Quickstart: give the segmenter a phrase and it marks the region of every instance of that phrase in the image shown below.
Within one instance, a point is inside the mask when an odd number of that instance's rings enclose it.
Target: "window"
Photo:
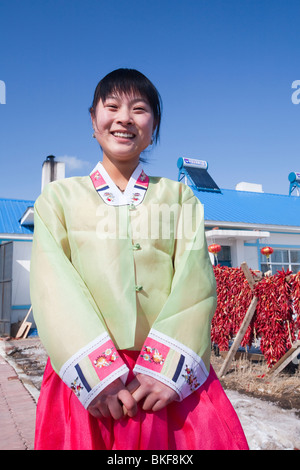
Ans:
[[[221,252],[217,253],[217,264],[219,264],[222,266],[226,266],[230,267],[232,266],[231,261],[231,247],[229,246],[222,246]]]
[[[285,271],[288,270],[292,271],[293,273],[297,273],[300,269],[300,250],[294,250],[284,249],[282,250],[278,249],[274,249],[274,252],[270,256],[268,261],[266,256],[260,253],[261,269],[263,273],[270,270],[272,271],[272,274],[276,274],[277,270],[282,270],[283,267]]]

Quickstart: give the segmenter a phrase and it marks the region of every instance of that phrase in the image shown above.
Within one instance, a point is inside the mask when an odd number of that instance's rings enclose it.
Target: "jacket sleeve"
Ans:
[[[211,345],[210,340],[210,331],[211,321],[216,308],[216,284],[214,274],[207,247],[204,226],[204,213],[203,206],[188,187],[184,194],[181,210],[178,222],[174,256],[174,276],[172,282],[171,291],[161,311],[154,322],[134,368],[134,372],[150,375],[163,382],[175,390],[178,394],[181,401],[204,383],[209,374]]]
[[[128,369],[119,355],[108,333],[103,317],[83,280],[72,264],[72,255],[69,243],[64,211],[56,186],[49,184],[35,203],[34,228],[34,234],[30,273],[30,291],[34,317],[37,325],[39,335],[50,358],[54,370],[76,395],[85,408],[107,385],[119,377],[125,383],[128,373]]]

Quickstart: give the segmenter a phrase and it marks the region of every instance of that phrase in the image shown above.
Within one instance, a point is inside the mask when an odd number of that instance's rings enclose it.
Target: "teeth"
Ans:
[[[133,134],[124,132],[113,132],[113,135],[117,137],[129,138],[133,138],[134,136]]]

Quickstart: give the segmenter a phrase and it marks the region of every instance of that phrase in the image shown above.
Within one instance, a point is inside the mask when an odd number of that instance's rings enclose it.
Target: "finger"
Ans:
[[[150,393],[145,399],[142,407],[144,411],[146,411],[153,410],[153,409],[155,405],[159,400],[158,395],[154,393]]]
[[[147,392],[141,387],[138,387],[132,394],[132,399],[133,397],[136,403],[137,403],[146,396]],[[127,411],[126,406],[123,406],[123,411],[125,416],[128,412],[128,409]]]
[[[166,403],[166,402],[162,400],[158,400],[154,405],[153,404],[152,411],[155,412],[159,411],[169,404],[169,402]]]
[[[109,400],[108,403],[108,409],[110,414],[113,419],[118,420],[123,416],[123,411],[122,404],[116,397],[112,400]]]
[[[128,390],[121,390],[118,394],[118,398],[121,402],[123,406],[123,413],[126,414],[128,413],[130,417],[132,417],[136,415],[137,411],[137,402]]]
[[[101,419],[102,417],[102,415],[98,409],[93,407],[89,407],[91,408],[88,408],[89,413],[94,417],[98,419]]]
[[[97,408],[98,408],[99,411],[104,418],[108,418],[112,416],[111,415],[108,405],[104,403],[100,403]]]
[[[99,404],[88,407],[88,410],[90,414],[94,417],[98,419],[101,419],[110,417],[110,412],[107,406],[103,404]]]
[[[165,407],[177,399],[178,395],[175,391],[174,392],[165,394],[158,397],[158,399],[152,408],[152,411],[158,411]]]

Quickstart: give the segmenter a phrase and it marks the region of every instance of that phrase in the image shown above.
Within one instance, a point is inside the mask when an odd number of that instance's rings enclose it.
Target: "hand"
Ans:
[[[99,393],[93,401],[88,405],[88,410],[91,415],[99,419],[104,418],[112,418],[116,420],[120,419],[124,415],[123,406],[127,409],[129,417],[133,417],[137,412],[137,405],[136,401],[130,392],[126,389],[121,380],[118,378]]]
[[[142,409],[146,411],[158,411],[162,409],[170,403],[175,400],[180,396],[176,393],[173,389],[156,379],[150,376],[142,374],[137,374],[135,378],[127,385],[127,390],[132,393],[132,395],[136,402],[138,402],[144,398]],[[129,415],[129,409],[128,412]]]

